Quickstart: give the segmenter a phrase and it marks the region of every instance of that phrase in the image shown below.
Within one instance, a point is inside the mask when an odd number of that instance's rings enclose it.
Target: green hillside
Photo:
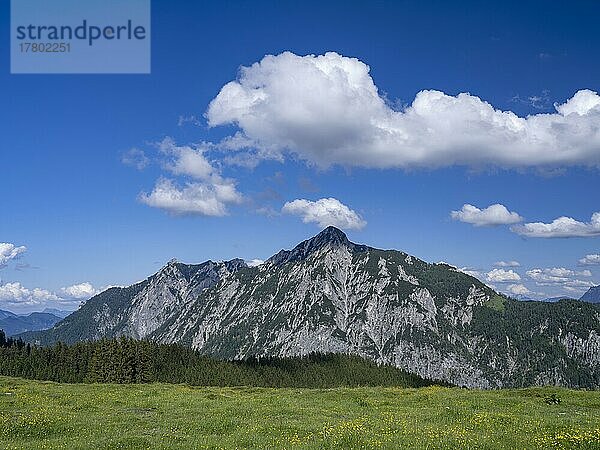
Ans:
[[[151,384],[61,384],[0,377],[0,448],[13,449],[65,448],[72,449],[124,449],[159,448],[166,449],[215,448],[356,449],[360,448],[473,449],[515,448],[524,449],[600,449],[600,392],[547,388],[539,389],[484,391],[432,386],[415,389],[391,388],[282,389],[262,388],[196,388],[185,385]]]

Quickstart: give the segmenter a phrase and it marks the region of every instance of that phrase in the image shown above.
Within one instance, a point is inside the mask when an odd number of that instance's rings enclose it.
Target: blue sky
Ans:
[[[50,305],[74,308],[79,299],[105,286],[128,284],[148,276],[173,257],[188,263],[231,258],[263,259],[314,234],[327,222],[343,226],[352,240],[378,247],[401,249],[429,261],[444,261],[473,272],[500,290],[537,298],[559,295],[580,296],[590,284],[600,283],[599,231],[591,221],[599,205],[600,109],[595,102],[600,80],[598,2],[460,2],[460,6],[446,2],[171,2],[154,0],[152,4],[152,73],[148,75],[10,75],[8,39],[0,40],[0,121],[3,125],[0,238],[6,262],[0,272],[0,309],[27,311]],[[189,196],[197,207],[209,195],[211,203],[186,212],[153,195],[162,180],[170,180],[170,195],[195,185]],[[488,115],[485,102],[519,117],[546,114],[557,123],[527,123],[523,131],[506,138],[506,114]],[[9,2],[1,2],[0,25],[9,27]],[[423,111],[410,116],[415,96],[422,91]],[[258,108],[243,95],[258,93],[268,97]],[[220,96],[221,89],[233,80],[236,96]],[[583,94],[559,113],[553,104],[563,105],[579,91]],[[225,145],[223,139],[237,134],[244,145]],[[243,75],[239,69],[261,61],[261,65]],[[499,261],[520,263],[514,267],[494,267]],[[342,66],[360,78],[351,83]],[[461,211],[464,205],[472,205],[483,211]],[[573,223],[551,223],[561,217],[571,218]],[[500,203],[506,210],[484,208]],[[333,70],[325,77],[318,67]],[[431,90],[444,92],[441,101]]]

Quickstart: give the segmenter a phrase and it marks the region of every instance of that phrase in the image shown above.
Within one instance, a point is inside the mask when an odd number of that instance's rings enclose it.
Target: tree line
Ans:
[[[1,328],[0,330],[0,349],[9,347],[18,346],[22,347],[25,345],[22,340],[16,339],[9,337],[7,337],[5,333]]]
[[[428,381],[391,366],[377,364],[357,356],[342,354],[312,354],[304,356],[282,358],[272,357],[251,358],[237,361],[225,361],[201,354],[193,349],[176,344],[161,344],[146,340],[136,340],[125,337],[84,342],[68,345],[60,343],[47,347],[33,346],[5,336],[0,329],[0,375],[70,383],[143,383],[158,382],[208,386],[306,387],[313,388],[328,388],[342,386],[388,386],[417,387],[433,384]]]

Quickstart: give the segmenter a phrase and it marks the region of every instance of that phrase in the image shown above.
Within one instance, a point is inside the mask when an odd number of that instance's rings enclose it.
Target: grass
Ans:
[[[505,302],[506,300],[501,297],[497,295],[496,295],[485,303],[483,304],[486,306],[490,308],[499,312],[504,312],[505,310]]]
[[[404,448],[431,449],[555,448],[600,449],[600,392],[545,388],[491,391],[468,390],[435,386],[415,389],[397,388],[275,389],[269,388],[200,388],[181,385],[153,384],[146,385],[64,384],[0,377],[0,448],[13,449],[65,448],[70,449],[99,448],[107,449],[144,448],[182,449],[199,448],[291,448],[328,449],[377,448],[400,449]]]

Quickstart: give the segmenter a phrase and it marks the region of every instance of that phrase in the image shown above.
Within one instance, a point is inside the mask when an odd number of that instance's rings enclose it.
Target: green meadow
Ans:
[[[490,449],[499,448],[522,449],[600,449],[600,392],[550,388],[486,391],[434,386],[419,388],[354,388],[308,389],[193,387],[185,385],[153,384],[66,384],[0,377],[0,448],[15,449],[66,448],[139,449],[143,448],[180,449],[258,448],[323,449],[407,448],[426,449]]]

